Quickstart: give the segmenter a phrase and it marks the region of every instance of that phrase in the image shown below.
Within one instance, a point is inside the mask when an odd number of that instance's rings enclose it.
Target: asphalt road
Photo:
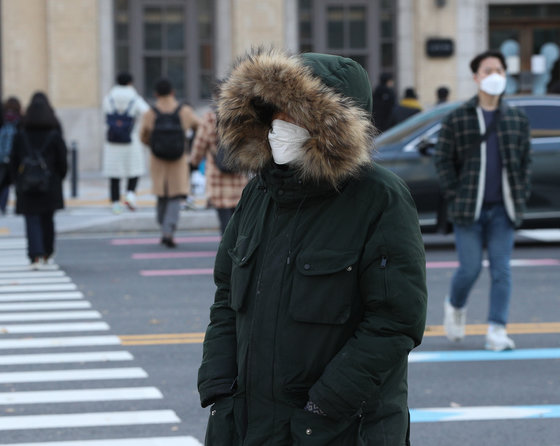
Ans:
[[[196,446],[203,441],[208,411],[199,407],[195,378],[201,357],[201,342],[213,296],[211,269],[218,239],[215,233],[184,234],[177,250],[162,249],[156,236],[129,237],[60,237],[56,257],[60,270],[31,275],[7,270],[19,254],[16,240],[0,239],[0,321],[0,444],[67,446],[179,446]],[[528,445],[551,446],[560,444],[560,373],[560,252],[558,244],[523,245],[516,248],[510,330],[518,348],[515,352],[495,355],[482,351],[487,305],[488,273],[486,268],[472,293],[468,312],[469,336],[461,343],[450,344],[441,333],[442,305],[454,267],[455,254],[450,246],[427,246],[429,302],[428,327],[422,346],[411,355],[409,386],[412,421],[412,442],[413,446]]]

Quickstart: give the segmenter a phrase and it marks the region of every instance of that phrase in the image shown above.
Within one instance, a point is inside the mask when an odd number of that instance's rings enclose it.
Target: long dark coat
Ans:
[[[350,60],[332,56],[306,55],[303,69],[300,60],[273,53],[261,58],[259,54],[242,62],[222,88],[219,121],[222,139],[239,165],[259,173],[246,188],[219,247],[213,274],[217,288],[204,343],[203,361],[199,371],[199,391],[203,407],[213,404],[205,444],[224,446],[335,445],[339,446],[380,445],[402,446],[408,444],[407,359],[409,351],[422,341],[426,312],[425,257],[414,204],[403,182],[390,172],[370,162],[368,99],[372,93],[361,68]],[[254,101],[247,90],[270,93],[264,99],[306,125],[311,135],[298,162],[286,168],[273,164],[265,137],[267,126],[234,118],[233,113],[252,115]],[[295,78],[303,92],[261,87],[284,80],[293,87]],[[309,400],[327,414],[323,416],[303,410]],[[319,80],[334,72],[329,81],[339,84],[326,89]],[[293,97],[307,98],[304,109],[299,108]],[[248,101],[237,109],[225,99]],[[362,108],[354,105],[363,97]],[[345,100],[344,93],[356,101]],[[304,68],[308,63],[314,74]],[[245,75],[258,78],[247,81]]]
[[[62,182],[67,172],[67,148],[59,129],[45,130],[20,130],[14,137],[10,161],[10,167],[11,175],[16,187],[16,214],[38,214],[53,211],[64,208]],[[54,132],[49,143],[44,149],[42,153],[51,174],[49,190],[44,193],[38,194],[23,193],[20,186],[19,175],[19,167],[28,150],[23,141],[22,131],[26,131],[32,150],[41,150],[50,132]]]

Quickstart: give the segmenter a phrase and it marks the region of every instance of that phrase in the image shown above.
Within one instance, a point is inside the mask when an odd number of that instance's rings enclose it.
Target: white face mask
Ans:
[[[310,138],[310,134],[306,129],[286,121],[276,119],[272,121],[272,128],[269,133],[268,138],[275,163],[280,165],[292,162],[301,156],[301,149],[304,143]]]
[[[498,73],[493,73],[480,81],[480,90],[490,95],[497,96],[503,93],[505,89],[506,85],[506,78]]]

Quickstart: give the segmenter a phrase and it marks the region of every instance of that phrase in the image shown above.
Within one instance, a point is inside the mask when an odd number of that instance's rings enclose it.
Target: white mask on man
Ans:
[[[304,143],[310,138],[310,133],[305,129],[295,124],[282,120],[276,119],[272,121],[272,128],[269,132],[268,138],[275,163],[280,165],[292,162],[302,155],[301,150]]]
[[[506,85],[506,78],[498,73],[493,73],[486,77],[480,81],[480,89],[484,92],[490,95],[497,96],[503,93],[505,89]]]

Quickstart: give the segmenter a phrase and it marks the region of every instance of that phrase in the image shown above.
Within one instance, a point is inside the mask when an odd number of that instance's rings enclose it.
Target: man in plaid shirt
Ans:
[[[491,276],[489,324],[485,348],[496,351],[515,349],[514,341],[508,337],[506,330],[511,292],[511,279],[510,260],[514,242],[514,228],[520,225],[525,204],[529,194],[530,160],[530,131],[528,117],[520,110],[508,106],[500,100],[506,84],[505,72],[507,68],[503,54],[496,52],[488,51],[475,57],[470,64],[474,79],[478,86],[478,94],[448,115],[443,121],[435,151],[434,159],[440,182],[448,203],[448,216],[454,226],[456,246],[460,264],[452,280],[450,293],[444,304],[444,327],[448,338],[457,342],[465,336],[467,297],[481,270],[483,249],[487,247]]]
[[[212,111],[206,113],[196,133],[191,152],[190,163],[194,166],[198,166],[201,161],[206,157],[206,182],[207,196],[211,204],[217,211],[220,222],[221,232],[223,234],[239,200],[240,200],[242,192],[247,183],[247,177],[241,173],[227,172],[220,170],[215,158],[217,151],[216,118],[216,114]]]

